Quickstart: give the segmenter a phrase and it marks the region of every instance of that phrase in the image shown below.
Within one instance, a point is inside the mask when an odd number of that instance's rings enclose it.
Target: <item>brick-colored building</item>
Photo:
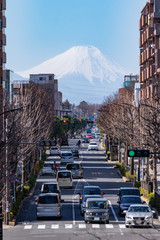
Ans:
[[[0,113],[4,112],[3,111],[4,106],[5,102],[4,103],[5,85],[5,74],[4,65],[6,62],[6,54],[4,48],[4,47],[6,44],[6,36],[4,32],[4,30],[6,27],[6,18],[4,14],[4,10],[6,10],[6,0],[0,0]],[[0,116],[0,142],[1,142],[3,135],[3,117],[5,116],[1,115]]]
[[[139,59],[140,71],[139,82],[141,83],[140,92],[140,100],[146,101],[157,96],[160,97],[160,0],[148,0],[141,12],[141,15],[139,23],[140,36],[139,40],[140,54]]]

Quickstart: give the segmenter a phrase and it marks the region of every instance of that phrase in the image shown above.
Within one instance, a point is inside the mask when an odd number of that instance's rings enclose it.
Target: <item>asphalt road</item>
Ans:
[[[44,239],[49,240],[53,239],[57,240],[80,240],[78,239],[92,240],[96,239],[103,240],[119,239],[128,240],[137,239],[135,240],[149,239],[160,240],[160,229],[158,225],[156,225],[152,228],[130,228],[132,229],[125,228],[124,221],[124,217],[119,217],[118,215],[117,194],[120,187],[127,186],[131,186],[131,183],[125,183],[117,171],[118,170],[113,168],[114,164],[106,162],[105,156],[103,151],[87,151],[87,144],[83,144],[80,149],[80,159],[75,161],[81,162],[84,169],[84,179],[74,179],[73,189],[63,189],[61,193],[62,195],[63,216],[61,220],[53,219],[36,220],[36,209],[35,200],[39,193],[42,182],[56,180],[49,176],[42,177],[42,176],[37,179],[36,187],[32,196],[27,199],[24,203],[20,213],[15,227],[10,227],[4,230],[4,240],[29,240],[36,239],[40,240]],[[85,224],[83,216],[81,216],[79,208],[79,197],[77,193],[81,191],[84,185],[99,185],[105,194],[104,196],[110,201],[110,224],[103,224],[95,223]],[[63,147],[62,150],[65,150],[73,148],[77,140],[70,140],[70,147]],[[61,170],[65,167],[60,166]],[[56,157],[57,162],[60,160]]]

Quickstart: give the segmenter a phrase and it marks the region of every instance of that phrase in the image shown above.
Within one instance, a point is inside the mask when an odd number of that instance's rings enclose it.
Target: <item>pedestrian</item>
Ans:
[[[56,162],[55,160],[54,163],[54,167],[57,173],[57,171],[59,166]]]

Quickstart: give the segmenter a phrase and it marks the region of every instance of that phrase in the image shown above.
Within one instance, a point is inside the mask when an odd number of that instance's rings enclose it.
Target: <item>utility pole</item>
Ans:
[[[5,165],[6,171],[6,205],[5,220],[5,224],[8,224],[8,220],[9,222],[8,217],[9,207],[8,194],[9,190],[8,192],[8,118],[6,118],[6,167]]]

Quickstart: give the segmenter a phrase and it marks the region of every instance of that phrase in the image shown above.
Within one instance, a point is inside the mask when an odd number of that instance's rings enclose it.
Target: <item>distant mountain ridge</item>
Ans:
[[[35,67],[25,71],[18,72],[18,74],[24,77],[29,77],[29,74],[40,74],[44,73],[45,74],[54,73],[56,77],[59,81],[59,88],[63,93],[66,98],[70,99],[70,97],[76,102],[77,97],[85,101],[85,93],[82,98],[83,92],[80,93],[81,97],[76,94],[74,99],[73,93],[73,86],[79,83],[82,87],[86,85],[88,89],[91,87],[92,94],[99,88],[105,89],[109,89],[110,92],[112,92],[111,87],[114,91],[120,87],[122,83],[124,75],[128,73],[119,64],[114,61],[110,59],[105,57],[100,51],[100,50],[93,46],[76,46],[71,48],[63,53],[58,55],[55,57],[50,59]],[[72,91],[70,88],[72,85]],[[96,97],[94,99],[96,102]],[[76,86],[75,90],[77,90]]]

